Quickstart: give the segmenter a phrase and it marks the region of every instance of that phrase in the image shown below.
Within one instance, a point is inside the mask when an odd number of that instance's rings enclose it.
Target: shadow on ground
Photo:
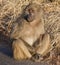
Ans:
[[[8,56],[12,57],[12,41],[9,37],[4,35],[1,33],[0,34],[0,53],[2,53]]]

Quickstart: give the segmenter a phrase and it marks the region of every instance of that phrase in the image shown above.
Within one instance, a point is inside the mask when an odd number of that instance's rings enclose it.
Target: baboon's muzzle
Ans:
[[[26,14],[24,17],[25,20],[27,20],[27,22],[32,22],[34,19],[34,15],[30,14]]]

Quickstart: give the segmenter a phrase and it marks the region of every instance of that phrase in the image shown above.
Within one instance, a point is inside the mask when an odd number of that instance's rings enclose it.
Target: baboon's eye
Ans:
[[[28,9],[29,12],[32,13],[35,11],[31,8],[32,9]]]

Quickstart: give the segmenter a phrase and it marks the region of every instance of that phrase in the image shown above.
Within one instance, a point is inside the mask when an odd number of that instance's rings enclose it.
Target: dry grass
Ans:
[[[52,64],[53,63],[55,62],[58,58],[58,60],[54,65],[57,63],[59,65],[60,59],[59,59],[60,55],[59,57],[60,52],[59,54],[60,50],[60,3],[59,3],[60,1],[58,0],[59,2],[47,3],[41,4],[41,5],[43,8],[44,12],[44,16],[43,20],[45,21],[45,28],[46,32],[50,34],[51,38],[51,44],[55,46],[53,46],[53,51],[51,51],[49,56],[48,60],[50,60],[50,61],[47,61],[50,62],[51,60]],[[8,34],[9,34],[11,30],[11,26],[13,21],[16,20],[17,17],[21,14],[24,7],[32,1],[32,0],[0,0],[0,31],[4,31],[2,32],[7,35]],[[37,0],[39,1],[33,0],[33,2],[39,3],[38,4],[42,2],[46,1],[48,0]],[[53,60],[55,61],[53,62],[52,61],[52,56],[53,58],[54,59],[56,58],[56,60]]]
[[[5,33],[5,29],[7,31],[7,33],[10,33],[11,29],[10,30],[12,23],[18,17],[18,15],[20,15],[24,7],[25,8],[26,5],[29,4],[32,0],[0,0],[0,31],[4,31],[3,33],[5,34],[7,34]],[[38,0],[38,2],[42,2],[43,0]],[[33,0],[33,2],[36,2],[36,0]],[[7,22],[5,23],[5,22]],[[4,25],[3,25],[4,24]],[[6,26],[7,25],[7,26]],[[6,26],[6,27],[5,26]]]

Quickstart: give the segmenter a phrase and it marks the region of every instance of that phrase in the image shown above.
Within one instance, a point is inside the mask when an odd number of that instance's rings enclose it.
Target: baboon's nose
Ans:
[[[27,20],[28,16],[28,14],[24,16],[24,19]]]

